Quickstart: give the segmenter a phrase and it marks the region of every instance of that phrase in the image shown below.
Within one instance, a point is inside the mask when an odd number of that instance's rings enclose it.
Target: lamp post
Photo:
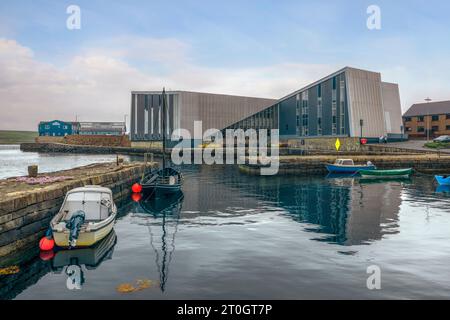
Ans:
[[[362,140],[363,136],[363,126],[364,122],[363,119],[360,119],[360,137]]]
[[[429,130],[430,132],[429,123],[429,108],[427,107],[426,123],[427,137],[427,141],[428,143],[430,134]],[[428,97],[424,100],[428,103],[429,103],[433,100],[432,99]]]

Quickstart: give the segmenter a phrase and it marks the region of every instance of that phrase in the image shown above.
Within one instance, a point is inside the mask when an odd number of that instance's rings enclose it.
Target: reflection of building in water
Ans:
[[[347,233],[347,242],[350,244],[356,244],[363,243],[368,240],[377,240],[381,239],[383,235],[397,233],[398,225],[398,214],[401,203],[402,186],[398,183],[393,182],[367,183],[362,182],[354,186],[351,190],[350,197]]]
[[[226,212],[227,208],[239,205],[246,208],[260,208],[265,203],[271,206],[284,208],[295,221],[306,223],[305,230],[312,233],[321,234],[315,240],[350,245],[362,244],[381,239],[384,234],[396,233],[399,208],[401,203],[401,195],[402,187],[399,182],[365,182],[354,178],[328,179],[313,177],[254,177],[234,173],[230,167],[219,169],[203,166],[200,170],[200,179],[189,183],[189,190],[186,194],[184,209],[192,211],[197,215],[211,215],[210,210]],[[204,182],[201,178],[204,173],[207,177]],[[195,191],[191,193],[191,186]]]

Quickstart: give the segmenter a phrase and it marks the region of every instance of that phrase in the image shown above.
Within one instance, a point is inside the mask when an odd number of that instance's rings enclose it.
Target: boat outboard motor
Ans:
[[[66,229],[67,228],[70,230],[69,235],[69,245],[71,248],[76,246],[76,242],[77,242],[80,230],[85,220],[85,212],[80,210],[76,211],[76,213],[75,211],[70,220],[66,225]]]

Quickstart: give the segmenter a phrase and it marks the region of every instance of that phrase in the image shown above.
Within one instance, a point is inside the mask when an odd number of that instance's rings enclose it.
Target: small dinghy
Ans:
[[[439,185],[446,186],[450,186],[450,177],[449,175],[439,176],[441,175],[436,175],[435,178],[437,181]]]
[[[408,169],[403,169],[381,170],[360,170],[359,173],[363,178],[385,178],[383,179],[390,178],[409,178],[412,174],[414,169],[410,168],[406,168]]]
[[[153,171],[146,175],[144,177],[141,181],[142,188],[145,195],[160,194],[169,194],[176,193],[181,191],[182,181],[182,176],[180,172],[171,167],[166,167],[159,170]]]
[[[331,173],[346,174],[353,174],[365,169],[368,170],[373,170],[377,168],[374,165],[369,162],[368,164],[364,165],[355,165],[353,160],[351,159],[337,159],[334,164],[327,164],[326,166],[327,170]]]
[[[74,189],[68,192],[59,213],[51,220],[50,225],[56,245],[63,248],[88,247],[93,245],[107,236],[113,228],[117,213],[117,208],[113,201],[113,196],[110,189],[99,186],[87,186]]]

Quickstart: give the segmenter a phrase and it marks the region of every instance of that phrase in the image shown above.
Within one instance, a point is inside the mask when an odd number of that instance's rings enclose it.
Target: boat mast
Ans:
[[[163,91],[162,96],[163,94],[162,101],[162,118],[163,140],[162,145],[163,143],[163,177],[164,175],[165,164],[166,144],[166,100],[165,88],[163,88]]]

